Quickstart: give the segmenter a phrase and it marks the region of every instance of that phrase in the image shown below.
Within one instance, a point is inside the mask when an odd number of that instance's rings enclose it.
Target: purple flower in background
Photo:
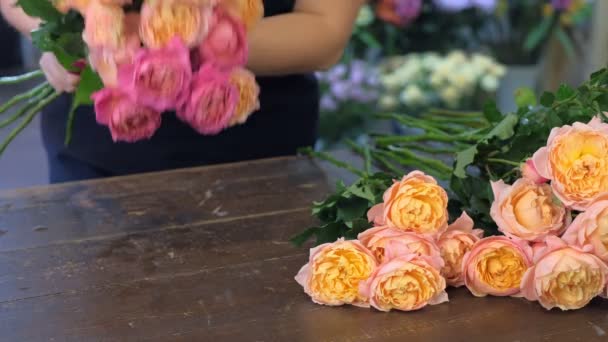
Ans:
[[[365,79],[368,72],[366,65],[363,61],[357,60],[356,60],[351,63],[350,70],[350,82],[354,84],[359,84],[363,83]]]
[[[497,0],[434,0],[434,4],[442,10],[449,12],[457,12],[473,7],[475,7],[484,11],[489,12],[493,11],[496,7],[497,3]]]
[[[461,11],[468,8],[472,6],[472,4],[471,0],[434,0],[434,4],[442,10],[445,11],[452,12],[456,12]]]
[[[552,0],[551,2],[554,9],[559,10],[566,10],[571,6],[572,2],[572,0]]]
[[[328,94],[326,94],[322,96],[320,103],[321,110],[327,112],[335,111],[337,108],[337,104],[335,100]]]
[[[331,93],[336,99],[341,100],[345,100],[348,98],[349,94],[350,85],[345,81],[339,81],[335,82],[332,82],[330,85],[331,89]]]
[[[422,0],[396,0],[395,7],[395,11],[397,15],[401,18],[403,23],[408,23],[417,18],[421,12],[422,6]]]

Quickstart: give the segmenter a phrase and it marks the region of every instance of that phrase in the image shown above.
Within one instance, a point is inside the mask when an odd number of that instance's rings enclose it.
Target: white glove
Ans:
[[[40,65],[41,69],[45,75],[47,80],[56,91],[60,93],[66,92],[70,93],[74,91],[80,79],[80,77],[69,72],[61,65],[53,53],[44,52],[40,60]]]

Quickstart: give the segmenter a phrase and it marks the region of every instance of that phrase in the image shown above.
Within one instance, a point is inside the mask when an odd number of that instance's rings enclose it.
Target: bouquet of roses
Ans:
[[[399,309],[409,311],[446,300],[445,285],[465,286],[476,296],[515,296],[537,301],[547,309],[573,310],[582,308],[597,296],[608,296],[608,102],[608,69],[597,72],[576,89],[563,85],[554,93],[546,92],[538,99],[530,90],[520,89],[516,97],[518,112],[501,114],[493,104],[488,104],[482,114],[486,121],[482,127],[467,128],[457,122],[469,113],[447,112],[442,121],[453,120],[451,125],[436,126],[433,121],[411,120],[408,115],[398,115],[422,132],[409,136],[377,136],[366,146],[354,146],[365,158],[365,170],[361,171],[321,153],[314,154],[356,173],[362,177],[349,187],[339,184],[336,192],[322,202],[315,203],[313,213],[323,223],[318,227],[310,228],[291,240],[298,245],[315,235],[320,246],[311,250],[311,259],[296,278],[315,302],[331,305],[351,304],[376,307],[381,310]],[[422,144],[447,143],[455,152],[452,166],[443,162],[432,144],[419,159],[409,146],[413,141]],[[399,181],[395,181],[411,166],[424,170],[410,173]],[[443,189],[430,173],[450,181]],[[373,161],[388,172],[371,173]],[[481,238],[482,231],[473,230],[474,225],[483,229],[491,237]]]
[[[81,80],[74,95],[66,139],[68,144],[75,111],[79,106],[94,104],[97,123],[107,126],[114,141],[133,142],[150,138],[160,126],[163,113],[171,111],[200,134],[214,135],[229,127],[243,123],[259,106],[259,88],[253,74],[245,68],[248,57],[247,34],[263,16],[263,3],[259,0],[20,0],[16,3],[29,15],[43,20],[40,28],[32,33],[33,42],[40,50],[53,52],[68,70],[81,76]],[[1,127],[25,118],[0,147],[0,154],[43,107],[60,96],[45,82],[26,93],[17,96],[0,108],[2,113],[23,101],[27,102]],[[0,83],[13,83],[30,79],[43,75],[39,70],[19,77],[3,78]]]

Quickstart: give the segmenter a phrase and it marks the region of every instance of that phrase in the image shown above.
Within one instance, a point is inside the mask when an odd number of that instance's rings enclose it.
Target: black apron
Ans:
[[[255,159],[296,154],[298,148],[313,145],[315,141],[319,109],[319,90],[314,74],[257,78],[261,88],[260,100],[262,109],[252,115],[245,124],[228,129],[216,136],[201,136],[171,113],[164,114],[161,127],[151,139],[135,143],[113,143],[108,128],[97,124],[92,107],[81,107],[77,112],[73,130],[73,138],[70,146],[64,147],[65,127],[70,100],[70,96],[63,96],[45,110],[42,115],[42,131],[51,169],[51,182],[58,182],[106,176],[112,176]],[[294,0],[265,0],[266,17],[293,11]]]

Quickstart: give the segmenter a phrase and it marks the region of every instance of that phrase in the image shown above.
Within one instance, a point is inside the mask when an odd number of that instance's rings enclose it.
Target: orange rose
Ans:
[[[244,24],[248,32],[263,18],[264,14],[264,6],[263,1],[259,0],[221,0],[221,5],[225,7],[232,15],[240,19]]]
[[[321,245],[315,248],[311,249],[309,261],[300,271],[295,278],[315,303],[333,306],[348,304],[365,307],[369,307],[368,298],[360,295],[359,290],[360,283],[368,279],[378,266],[374,257],[359,241],[347,241],[341,239],[336,242]]]
[[[85,29],[83,33],[83,39],[90,48],[96,49],[101,48],[115,51],[121,47],[125,39],[125,12],[120,6],[106,5],[98,1],[92,1],[88,6],[85,13]]]
[[[415,233],[436,236],[446,229],[449,215],[447,210],[448,200],[447,193],[437,183],[435,179],[419,171],[413,171],[386,191],[384,195],[383,211],[384,221],[387,226],[404,231],[410,231]]]
[[[209,23],[211,16],[211,9],[194,1],[166,0],[147,0],[144,4],[141,11],[141,18],[140,35],[145,45],[150,48],[161,48],[165,46],[177,35],[189,47],[194,47],[205,37],[209,29]]]
[[[260,108],[259,97],[260,90],[253,74],[249,71],[242,68],[238,68],[233,71],[230,76],[230,83],[238,90],[239,96],[234,115],[230,123],[231,126],[243,124],[251,114]]]

